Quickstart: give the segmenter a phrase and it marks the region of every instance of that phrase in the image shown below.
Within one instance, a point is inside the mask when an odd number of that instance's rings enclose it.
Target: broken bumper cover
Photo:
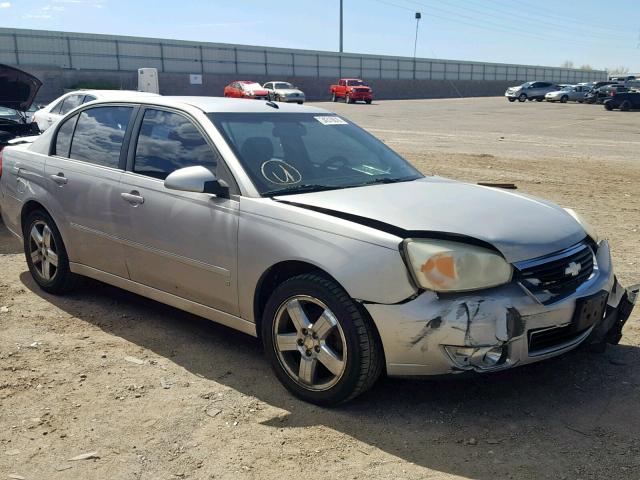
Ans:
[[[613,273],[608,242],[601,241],[596,252],[597,268],[589,279],[579,286],[574,293],[556,302],[543,304],[518,284],[514,283],[480,292],[441,295],[428,291],[407,302],[393,305],[364,304],[380,333],[387,365],[387,373],[392,376],[437,375],[473,370],[481,372],[501,370],[538,361],[565,353],[584,343],[619,343],[622,329],[631,312],[636,299],[638,288],[624,289],[618,283]],[[575,317],[585,300],[591,297],[605,303],[604,315],[586,328],[576,329]]]

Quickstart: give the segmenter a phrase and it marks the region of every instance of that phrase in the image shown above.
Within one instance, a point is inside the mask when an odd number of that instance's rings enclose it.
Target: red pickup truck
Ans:
[[[331,85],[330,90],[332,97],[332,101],[334,102],[343,97],[347,103],[354,103],[357,101],[363,101],[369,104],[371,104],[373,97],[371,88],[363,80],[357,79],[348,78],[344,79],[340,79],[337,85]]]

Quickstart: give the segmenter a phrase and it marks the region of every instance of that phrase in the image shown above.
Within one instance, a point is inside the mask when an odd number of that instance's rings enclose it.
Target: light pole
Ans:
[[[421,18],[421,13],[416,11],[415,15],[416,23],[416,29],[414,45],[413,58],[413,78],[415,81],[416,77],[416,56],[417,44],[418,34],[419,22]]]
[[[343,0],[340,0],[340,24],[339,45],[339,52],[343,54]]]
[[[421,13],[416,11],[415,15],[416,23],[416,30],[414,46],[414,50],[413,54],[414,60],[416,56],[417,43],[418,35],[419,22],[421,18]]]

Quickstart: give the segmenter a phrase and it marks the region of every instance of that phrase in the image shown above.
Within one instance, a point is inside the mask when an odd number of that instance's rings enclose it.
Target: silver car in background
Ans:
[[[511,102],[515,102],[517,99],[520,103],[529,100],[543,101],[547,93],[554,91],[559,90],[558,85],[548,82],[527,82],[519,86],[509,87],[505,93],[505,97]]]
[[[566,103],[569,101],[583,102],[587,94],[591,91],[591,87],[587,85],[566,85],[561,89],[556,91],[550,92],[545,95],[545,100],[548,102],[555,102]]]
[[[272,81],[264,84],[263,88],[269,92],[269,99],[279,102],[292,102],[302,104],[305,102],[305,93],[290,83],[281,81]]]
[[[584,344],[601,346],[618,342],[637,295],[637,288],[625,289],[616,282],[608,243],[573,211],[527,195],[435,177],[426,177],[379,140],[346,119],[319,108],[269,102],[201,97],[126,97],[88,104],[77,108],[29,145],[6,148],[0,185],[0,207],[5,225],[23,241],[27,264],[35,282],[48,293],[61,294],[72,289],[81,276],[87,276],[173,306],[259,337],[276,376],[292,393],[309,402],[327,406],[349,400],[369,389],[383,372],[393,376],[418,376],[503,370],[557,356]]]

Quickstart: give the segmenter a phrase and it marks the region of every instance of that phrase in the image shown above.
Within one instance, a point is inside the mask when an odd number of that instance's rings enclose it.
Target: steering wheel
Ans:
[[[323,167],[327,169],[331,168],[340,169],[348,168],[349,162],[344,156],[336,155],[331,157],[322,164]]]

